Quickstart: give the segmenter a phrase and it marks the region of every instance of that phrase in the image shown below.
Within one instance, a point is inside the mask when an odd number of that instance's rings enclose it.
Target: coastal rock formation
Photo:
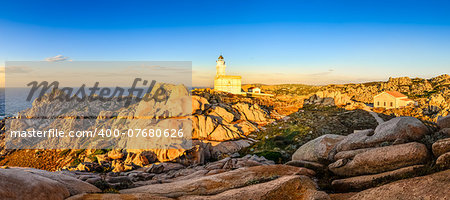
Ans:
[[[326,134],[308,142],[300,147],[292,156],[292,161],[300,160],[321,163],[325,163],[330,162],[329,156],[331,151],[332,151],[336,144],[345,138],[345,136],[340,135]]]
[[[171,198],[164,197],[148,194],[143,193],[127,194],[112,194],[105,193],[101,194],[82,194],[70,197],[65,200],[91,200],[89,199],[96,200],[110,200],[114,200],[118,199],[123,200],[150,200],[148,199],[155,200],[174,200]]]
[[[445,153],[439,156],[436,161],[436,165],[441,168],[446,169],[450,168],[450,152],[446,152],[448,153]]]
[[[343,94],[339,91],[320,91],[316,93],[317,96],[324,99],[331,98],[334,100],[333,103],[334,105],[339,106],[344,106],[350,104],[354,103],[353,102],[350,97],[344,94]]]
[[[336,106],[334,98],[330,97],[320,97],[319,95],[315,94],[308,99],[305,99],[303,105],[312,105],[329,106]]]
[[[394,180],[413,175],[420,170],[424,168],[424,165],[414,165],[390,171],[371,175],[366,175],[334,180],[331,184],[332,188],[337,191],[349,191],[360,190],[368,188],[375,186],[381,182],[385,180],[390,179]]]
[[[259,184],[255,183],[245,187],[233,189],[220,193],[214,195],[202,196],[184,196],[177,199],[186,200],[219,200],[228,199],[245,200],[249,199],[258,200],[283,199],[292,199],[305,200],[309,199],[326,200],[330,199],[326,193],[321,191],[317,191],[317,187],[315,183],[310,178],[303,176],[295,176],[284,176],[271,181],[265,182]]]
[[[283,176],[274,180],[268,179],[261,183],[256,180],[243,187],[227,190],[218,194],[201,196],[203,195],[192,195],[180,196],[175,199],[186,200],[206,199],[210,200],[233,199],[242,200],[251,199],[258,200],[281,199],[289,199],[310,200],[308,199],[326,200],[330,199],[326,193],[321,191],[317,191],[317,186],[311,179],[305,176],[291,175],[289,176]],[[143,200],[150,199],[163,200],[174,199],[168,197],[155,195],[151,193],[127,193],[125,194],[83,194],[71,197],[67,200],[99,199],[128,199]]]
[[[439,118],[437,121],[437,125],[442,129],[446,128],[450,128],[450,115],[447,115],[449,116]]]
[[[306,106],[302,108],[303,100],[296,101],[298,111],[288,116],[274,117],[271,106],[284,104],[269,98],[254,99],[211,92],[206,94],[192,96],[192,116],[184,116],[193,122],[193,147],[189,149],[133,149],[19,150],[0,156],[1,164],[8,165],[23,164],[40,167],[54,164],[49,170],[63,170],[55,172],[38,171],[27,169],[28,174],[11,177],[12,172],[6,175],[1,171],[17,169],[0,169],[1,185],[0,194],[18,195],[19,191],[10,185],[25,184],[24,180],[32,182],[24,187],[37,198],[48,199],[103,199],[248,199],[329,199],[328,195],[320,190],[335,192],[355,192],[347,195],[354,199],[415,199],[445,197],[448,186],[447,171],[437,172],[450,167],[450,155],[448,141],[450,131],[443,117],[435,123],[421,119],[378,114],[386,122],[378,124],[367,110],[346,110],[350,106],[357,107],[382,89],[400,90],[406,94],[428,88],[434,92],[425,103],[439,107],[428,111],[440,116],[448,103],[448,88],[436,86],[437,82],[449,84],[447,77],[440,77],[434,80],[392,79],[386,83],[358,84],[326,86],[335,89],[326,92],[312,91],[305,94]],[[130,117],[145,114],[153,105],[142,104],[131,109],[109,112],[100,112],[96,119],[96,123],[128,123],[128,119],[120,120],[110,118],[117,115]],[[66,124],[68,129],[77,127],[73,119],[52,121],[56,124]],[[48,111],[53,107],[38,104],[35,106],[46,106],[33,110]],[[302,92],[290,85],[286,92]],[[107,194],[102,192],[120,192],[120,194]],[[372,187],[376,187],[360,192],[356,192]],[[41,165],[38,161],[47,162]],[[419,93],[423,96],[429,93]],[[41,126],[48,126],[47,122]],[[17,124],[24,127],[28,125]]]
[[[208,100],[202,97],[198,96],[192,96],[192,113],[196,113],[198,111],[206,110],[209,103]]]
[[[408,200],[431,199],[449,199],[450,195],[447,188],[450,188],[450,170],[440,172],[425,176],[417,177],[398,181],[374,188],[365,190],[354,195],[350,198],[351,200],[370,199],[376,200],[379,199],[391,199]]]
[[[179,116],[192,121],[192,139],[194,144],[192,149],[145,149],[156,156],[151,157],[128,153],[119,149],[114,149],[105,156],[95,155],[88,159],[89,153],[76,154],[72,153],[63,158],[64,162],[58,162],[54,168],[61,168],[84,171],[95,171],[98,162],[92,162],[93,158],[100,158],[99,166],[118,172],[135,169],[156,162],[179,162],[187,165],[204,163],[210,159],[220,159],[224,155],[230,155],[249,145],[254,141],[245,139],[248,134],[273,121],[269,112],[256,104],[244,102],[230,103],[224,103],[218,95],[211,93],[209,99],[199,96],[192,96],[192,105],[180,106],[183,108],[167,107],[153,101],[135,103],[126,108],[120,104],[108,105],[105,112],[99,108],[103,105],[95,102],[90,104],[82,103],[76,105],[66,104],[56,101],[51,101],[45,96],[39,101],[33,101],[33,107],[20,113],[20,117],[44,116],[57,114],[68,118],[54,118],[31,121],[44,130],[47,127],[60,127],[65,131],[82,129],[89,130],[99,126],[106,127],[114,127],[119,129],[147,127],[148,120],[136,120],[132,117],[145,117],[160,116],[164,117]],[[177,98],[186,94],[187,88],[171,87],[168,101],[178,101],[171,104],[177,105],[189,102],[182,98]],[[64,147],[74,144],[73,138],[64,138],[56,142],[52,140],[42,142],[40,146],[47,146],[53,144],[58,144]],[[68,116],[84,116],[86,115],[93,115],[97,117],[82,125],[79,121]],[[115,140],[119,144],[131,144],[142,141],[133,137]],[[17,123],[11,124],[19,130],[25,130],[31,126],[25,122],[17,119]],[[192,107],[192,116],[184,116],[187,107]],[[60,91],[56,90],[53,92],[64,94]],[[82,146],[83,144],[75,143]]]
[[[118,159],[122,159],[125,155],[121,152],[123,151],[116,149],[114,149],[110,151],[107,154],[108,158],[115,160]]]
[[[325,166],[319,163],[307,161],[301,160],[292,160],[284,164],[299,167],[305,167],[303,168],[313,169],[311,170],[322,172],[324,170]]]
[[[415,118],[411,117],[398,117],[378,125],[376,129],[374,130],[355,131],[355,133],[349,135],[343,140],[337,144],[336,148],[338,152],[364,148],[374,147],[382,143],[388,142],[389,143],[399,144],[414,141],[421,139],[424,135],[428,133],[428,128],[419,120]]]
[[[268,165],[266,166],[258,166],[246,168],[241,168],[231,171],[203,177],[177,181],[169,183],[150,185],[143,186],[135,188],[123,190],[119,191],[123,194],[143,193],[156,194],[154,195],[176,198],[188,195],[214,195],[228,190],[245,186],[255,181],[263,181],[269,179],[275,179],[280,176],[299,175],[306,174],[300,168],[284,165]],[[310,175],[307,172],[306,175]]]
[[[433,154],[437,157],[436,161],[436,165],[441,168],[446,169],[450,168],[450,138],[444,138],[446,139],[441,139],[432,144],[432,148]],[[449,135],[446,136],[448,136],[450,137]]]
[[[0,199],[25,199],[48,200],[46,199],[55,200],[63,199],[75,194],[101,192],[98,188],[90,184],[70,176],[65,175],[61,173],[56,174],[42,170],[23,168],[10,168],[8,169],[0,169]]]
[[[356,155],[351,160],[345,159],[341,159],[329,165],[329,169],[334,173],[341,176],[353,176],[379,173],[397,169],[408,166],[425,163],[429,157],[427,148],[422,144],[413,142],[411,143],[375,148]]]
[[[432,147],[432,151],[435,156],[438,157],[443,154],[447,152],[450,152],[450,138],[447,138],[439,140],[434,143],[433,143]]]
[[[242,103],[238,103],[232,106],[232,107],[238,111],[241,115],[242,117],[248,121],[257,122],[262,123],[267,122],[267,113],[258,106],[258,104],[248,105],[250,104]]]
[[[375,186],[381,183],[386,183],[424,172],[427,164],[431,159],[430,149],[425,145],[419,142],[425,142],[429,147],[433,146],[433,152],[435,156],[443,156],[436,160],[436,165],[446,169],[449,157],[448,159],[447,139],[433,141],[432,137],[448,137],[439,130],[435,133],[430,133],[430,129],[424,125],[421,121],[411,117],[397,117],[378,125],[375,129],[357,130],[347,136],[333,135],[324,135],[310,141],[301,146],[292,156],[292,160],[285,164],[308,168],[323,173],[328,170],[337,177],[331,182],[331,187],[336,191],[349,191],[360,190]],[[436,135],[440,136],[430,136],[430,134]]]

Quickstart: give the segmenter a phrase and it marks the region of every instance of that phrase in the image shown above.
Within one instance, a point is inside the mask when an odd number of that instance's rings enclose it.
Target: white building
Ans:
[[[226,65],[224,59],[222,55],[221,54],[218,58],[216,67],[216,76],[214,82],[214,90],[232,93],[233,94],[242,94],[241,91],[241,76],[234,76],[226,75],[225,71],[226,67]]]
[[[390,109],[391,108],[397,108],[404,107],[410,104],[414,104],[415,102],[407,97],[407,96],[399,92],[395,91],[386,91],[374,96],[374,107],[378,108],[378,107]]]
[[[249,94],[250,93],[260,94],[261,93],[261,89],[257,87],[250,87],[248,90]]]

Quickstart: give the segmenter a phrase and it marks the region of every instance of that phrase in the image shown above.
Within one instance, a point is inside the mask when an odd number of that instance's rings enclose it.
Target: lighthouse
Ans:
[[[241,89],[241,76],[236,76],[226,75],[225,71],[226,67],[225,61],[222,55],[220,55],[217,60],[216,63],[216,76],[214,82],[214,90],[219,91],[228,92],[234,94],[242,94]]]
[[[226,75],[225,74],[226,65],[224,59],[222,55],[221,55],[217,58],[219,59],[215,62],[217,63],[216,66],[216,77],[222,76]]]

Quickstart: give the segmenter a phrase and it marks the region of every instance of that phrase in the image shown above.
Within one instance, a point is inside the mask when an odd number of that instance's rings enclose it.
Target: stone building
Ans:
[[[412,103],[416,103],[414,101],[410,99],[405,95],[399,92],[395,91],[386,91],[374,96],[374,107],[378,107],[390,109],[391,108],[397,108],[404,107]]]
[[[226,75],[225,71],[226,67],[226,65],[224,59],[222,55],[221,54],[218,58],[216,67],[216,76],[214,82],[214,90],[219,91],[228,92],[234,94],[242,94],[241,89],[241,76],[236,76]]]

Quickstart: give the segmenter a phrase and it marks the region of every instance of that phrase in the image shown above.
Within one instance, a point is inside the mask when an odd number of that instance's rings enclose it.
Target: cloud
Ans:
[[[305,74],[306,75],[311,77],[315,76],[314,77],[320,78],[320,77],[329,75],[333,73],[334,71],[334,69],[329,69],[328,71],[318,72],[317,73]]]
[[[56,55],[58,56],[50,57],[46,58],[45,60],[49,62],[54,62],[69,61],[73,61],[68,58],[70,57],[66,57],[62,55]]]

